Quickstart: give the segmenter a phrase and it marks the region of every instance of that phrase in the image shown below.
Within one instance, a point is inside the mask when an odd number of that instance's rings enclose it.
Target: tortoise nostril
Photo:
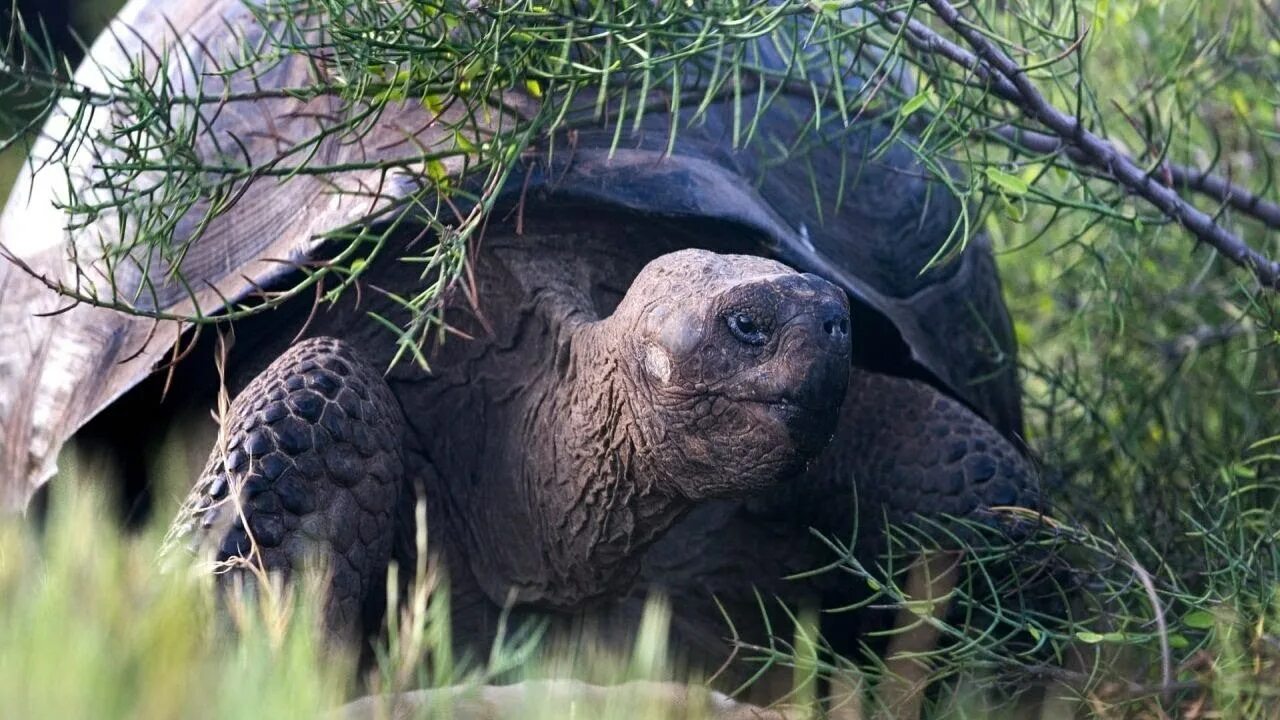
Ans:
[[[847,336],[848,332],[848,320],[844,317],[826,319],[823,324],[823,331],[828,335],[837,339]]]

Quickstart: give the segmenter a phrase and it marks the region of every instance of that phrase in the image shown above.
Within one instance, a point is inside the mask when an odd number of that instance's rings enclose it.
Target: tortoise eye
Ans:
[[[764,328],[750,313],[743,311],[733,311],[726,315],[726,322],[731,332],[738,340],[749,345],[759,346],[765,344],[768,338]]]

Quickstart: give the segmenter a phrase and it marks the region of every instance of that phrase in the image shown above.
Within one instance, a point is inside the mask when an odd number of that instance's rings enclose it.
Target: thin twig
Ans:
[[[1172,187],[1194,191],[1214,199],[1264,223],[1271,228],[1280,229],[1280,205],[1266,200],[1247,189],[1207,170],[1200,170],[1172,162],[1165,162],[1161,169],[1167,171]],[[1080,150],[1051,135],[1005,124],[984,130],[984,134],[993,135],[1016,147],[1035,154],[1047,155],[1063,153],[1071,161],[1081,165],[1087,161]]]
[[[948,40],[929,27],[882,2],[875,4],[876,13],[894,29],[905,26],[908,31],[902,35],[917,50],[946,59],[968,70],[997,96],[1012,103],[1050,132],[1049,137],[1072,149],[1068,157],[1078,164],[1099,170],[1144,199],[1189,230],[1198,240],[1211,246],[1233,262],[1250,270],[1262,286],[1280,290],[1280,262],[1269,259],[1251,248],[1237,236],[1216,223],[1212,217],[1192,205],[1172,188],[1153,179],[1152,175],[1111,143],[1086,129],[1080,119],[1064,112],[1049,102],[1015,61],[966,19],[946,0],[924,0],[942,22],[958,34],[971,49],[966,49]],[[1218,193],[1234,206],[1239,203],[1255,210],[1263,209],[1259,200],[1246,193],[1236,194],[1231,183],[1202,174],[1190,172],[1183,175],[1181,184],[1211,194]]]
[[[1163,606],[1153,580],[1150,575],[1134,557],[1126,549],[1124,560],[1140,581],[1151,605],[1157,627],[1157,636],[1159,641],[1161,657],[1161,699],[1167,704],[1172,701],[1174,684],[1172,665],[1172,657],[1168,627]]]

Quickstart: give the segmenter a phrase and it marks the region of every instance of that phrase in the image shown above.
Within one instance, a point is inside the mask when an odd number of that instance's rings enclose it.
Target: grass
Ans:
[[[126,537],[101,513],[102,497],[92,489],[72,486],[62,491],[43,530],[10,519],[0,531],[0,695],[11,717],[38,718],[75,717],[165,717],[216,718],[252,716],[314,718],[340,701],[351,665],[326,658],[309,628],[307,604],[298,604],[286,622],[289,630],[268,629],[267,612],[256,615],[263,620],[258,632],[230,633],[217,623],[211,588],[180,573],[159,574],[156,560],[157,534]]]
[[[1060,705],[1099,717],[1280,717],[1280,388],[1280,307],[1242,284],[1243,277],[1171,226],[1054,210],[1005,197],[984,219],[997,249],[1025,369],[1030,443],[1044,460],[1059,525],[1043,539],[1046,554],[1066,557],[1093,594],[1065,620],[1018,608],[992,613],[990,599],[962,586],[954,603],[973,609],[969,624],[934,623],[949,642],[926,658],[948,689],[925,700],[930,714],[967,717],[1001,716],[1010,705],[995,704],[1006,688],[1046,683],[1071,700]],[[441,593],[424,593],[387,643],[378,673],[355,678],[351,659],[322,645],[305,591],[267,607],[241,607],[238,623],[221,620],[208,579],[158,571],[156,555],[163,526],[124,536],[103,514],[109,469],[85,461],[65,463],[44,528],[11,518],[0,525],[0,709],[13,717],[318,717],[353,695],[419,687],[573,676],[599,683],[665,678],[663,609],[655,604],[643,640],[629,657],[603,657],[583,647],[538,654],[517,641],[479,665],[450,656]],[[1144,142],[1129,123],[1178,128],[1173,143],[1182,161],[1208,162],[1190,149],[1220,147],[1225,172],[1257,189],[1266,184],[1264,158],[1280,156],[1275,144],[1280,48],[1261,5],[1243,0],[1099,0],[1087,49],[1093,99],[1114,135],[1131,148]],[[797,685],[813,695],[812,673],[824,672],[851,688],[880,671],[873,661],[857,657],[858,668],[819,657],[816,638],[782,638],[776,660],[796,667]],[[993,616],[1033,639],[1034,650],[979,634]],[[1256,246],[1278,255],[1275,234],[1225,215]],[[563,699],[536,703],[538,684],[520,709],[563,717]],[[852,581],[884,583],[885,577],[845,560]],[[1073,186],[1049,172],[1036,187],[1066,194]],[[606,710],[620,717],[640,716],[633,696]],[[882,602],[904,603],[905,588],[882,584]],[[1006,168],[1021,177],[1036,178],[1043,169],[1029,163]],[[10,154],[0,158],[6,171],[17,163]]]
[[[429,571],[395,621],[374,669],[359,677],[351,655],[326,643],[317,623],[318,578],[258,601],[247,597],[216,603],[210,576],[179,567],[163,570],[157,559],[164,528],[161,522],[137,534],[122,534],[116,521],[105,514],[101,488],[75,479],[100,476],[101,470],[84,465],[65,469],[42,527],[12,517],[0,523],[0,698],[6,718],[320,718],[356,696],[384,694],[423,687],[453,686],[454,691],[426,697],[419,709],[423,716],[478,710],[493,699],[479,687],[499,679],[508,686],[503,717],[560,718],[573,706],[592,709],[588,717],[673,717],[671,687],[656,681],[666,678],[665,651],[669,608],[657,601],[649,606],[633,654],[611,655],[586,646],[539,654],[536,633],[508,639],[482,662],[454,657],[448,648],[448,606],[440,579]],[[559,680],[574,677],[603,686],[625,684],[619,691],[602,693]],[[702,717],[696,690],[680,717]],[[387,710],[374,703],[372,718]]]

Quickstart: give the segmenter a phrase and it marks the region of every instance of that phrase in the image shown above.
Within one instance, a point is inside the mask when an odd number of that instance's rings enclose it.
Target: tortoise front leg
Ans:
[[[642,564],[641,590],[629,598],[633,626],[637,623],[645,591],[654,587],[669,594],[676,613],[673,634],[695,665],[713,672],[731,652],[730,634],[749,645],[769,645],[770,635],[790,640],[797,609],[843,607],[864,599],[865,590],[840,572],[809,573],[833,560],[830,547],[812,537],[809,528],[848,543],[857,529],[856,551],[865,560],[884,544],[884,521],[903,522],[915,517],[968,516],[997,505],[1039,506],[1036,471],[1012,444],[973,412],[924,383],[874,374],[855,367],[834,438],[804,476],[784,482],[746,503],[722,501],[697,506],[649,549]],[[883,650],[893,680],[877,687],[880,702],[903,717],[916,713],[919,685],[928,680],[928,669],[915,663],[919,651],[937,640],[936,632],[913,613],[899,618],[865,608],[852,612],[823,615],[823,635],[837,653],[854,658],[864,641],[878,645],[864,630],[885,628],[879,622],[918,625],[914,632],[897,635]],[[943,553],[913,563],[901,587],[918,603],[934,603],[934,613],[945,613],[947,595],[957,579],[953,556]],[[841,678],[833,678],[832,695],[831,717],[860,716],[861,689],[837,687]],[[758,666],[740,662],[719,676],[719,687],[728,690],[752,675]],[[791,688],[770,683],[791,678],[773,677],[750,688],[751,697],[766,703]]]
[[[837,433],[823,457],[813,467],[802,503],[818,530],[844,541],[851,539],[858,520],[855,550],[867,563],[887,547],[886,524],[892,525],[921,519],[974,518],[991,507],[1010,506],[1040,509],[1042,504],[1038,475],[1032,463],[1007,439],[969,408],[924,383],[855,369],[852,373]],[[933,625],[919,622],[918,606],[900,611],[895,619],[862,617],[854,624],[863,628],[886,619],[902,631],[893,634],[884,650],[886,673],[876,692],[884,710],[894,717],[918,717],[930,671],[919,657],[939,640]],[[907,567],[902,589],[916,603],[929,603],[936,618],[946,614],[948,597],[959,579],[957,557],[941,537],[939,551],[926,550]],[[845,605],[856,599],[846,584],[823,580],[825,606]],[[839,638],[827,637],[842,650]],[[850,493],[856,493],[856,512]],[[842,496],[851,502],[832,502]]]
[[[847,540],[854,520],[850,505],[831,501],[854,490],[863,523],[859,539],[880,537],[884,520],[894,524],[916,518],[971,517],[985,509],[998,506],[1041,507],[1039,477],[1031,462],[993,427],[966,406],[922,382],[853,369],[835,438],[810,470],[811,481],[799,489],[804,504],[817,513],[815,526]]]
[[[314,338],[295,345],[264,370],[236,398],[223,422],[223,431],[202,474],[174,520],[170,539],[185,539],[220,562],[220,582],[227,583],[237,576],[247,581],[264,572],[290,575],[312,562],[320,562],[331,578],[323,616],[331,631],[351,638],[362,631],[366,601],[378,595],[392,551],[398,505],[404,485],[402,443],[407,423],[385,380],[349,346],[333,338]]]

